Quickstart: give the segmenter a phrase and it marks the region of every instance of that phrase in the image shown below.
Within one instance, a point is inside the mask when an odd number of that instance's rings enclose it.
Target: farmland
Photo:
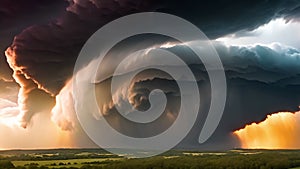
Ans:
[[[173,150],[158,156],[143,159],[131,158],[130,159],[112,154],[102,149],[55,149],[51,150],[18,150],[0,151],[0,169],[46,169],[50,168],[73,169],[135,169],[133,168],[142,169],[198,169],[202,168],[206,169],[221,168],[229,168],[233,169],[237,168],[246,169],[288,169],[292,168],[296,169],[300,169],[300,150],[247,150],[237,149],[228,151],[216,152],[185,151],[181,150]]]

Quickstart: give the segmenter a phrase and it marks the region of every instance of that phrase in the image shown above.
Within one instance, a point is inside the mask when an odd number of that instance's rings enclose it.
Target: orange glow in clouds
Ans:
[[[243,148],[253,148],[276,149],[300,149],[300,111],[294,113],[288,112],[281,112],[267,116],[265,120],[259,123],[254,123],[245,126],[245,128],[235,131],[234,134],[237,135],[241,142]]]
[[[72,139],[72,133],[66,131],[62,131],[56,124],[51,121],[49,116],[45,113],[41,113],[34,116],[33,121],[33,125],[28,126],[28,128],[24,129],[18,126],[18,124],[8,125],[2,123],[0,118],[0,138],[4,138],[0,140],[0,149],[29,149],[52,148],[65,148],[74,147]]]
[[[55,123],[59,120],[51,121],[52,115],[48,109],[38,111],[34,110],[35,111],[30,110],[28,102],[28,98],[30,93],[37,88],[46,93],[51,93],[45,89],[36,81],[26,74],[25,67],[19,66],[16,60],[17,55],[12,48],[8,48],[5,53],[7,57],[7,62],[13,71],[13,77],[20,87],[18,95],[18,101],[17,103],[4,99],[0,98],[0,149],[28,149],[51,148],[66,148],[75,147],[74,138],[74,132],[64,131]],[[63,114],[61,118],[64,118]]]

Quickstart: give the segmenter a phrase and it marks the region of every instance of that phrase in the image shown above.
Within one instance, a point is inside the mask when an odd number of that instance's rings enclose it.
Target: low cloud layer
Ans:
[[[241,73],[240,77],[250,80],[256,80],[267,83],[278,83],[283,82],[285,78],[291,77],[296,79],[299,75],[300,71],[300,63],[299,61],[300,53],[298,49],[293,48],[276,43],[265,46],[261,45],[245,46],[226,46],[223,44],[218,44],[218,42],[215,46],[223,62],[225,69],[230,73],[226,74],[230,77],[239,77],[239,75],[235,75],[234,71]]]

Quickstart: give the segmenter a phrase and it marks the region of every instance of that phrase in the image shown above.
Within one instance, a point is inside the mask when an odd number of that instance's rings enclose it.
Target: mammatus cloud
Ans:
[[[300,149],[300,138],[299,134],[300,130],[300,112],[281,112],[277,113],[267,116],[267,117],[264,121],[257,123],[253,123],[245,126],[245,127],[234,132],[240,140],[243,148],[256,148],[279,149]]]

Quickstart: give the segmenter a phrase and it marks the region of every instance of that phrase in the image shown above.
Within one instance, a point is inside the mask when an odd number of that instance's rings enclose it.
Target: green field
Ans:
[[[91,163],[106,162],[106,161],[108,162],[116,160],[122,160],[122,158],[98,158],[94,159],[77,159],[59,160],[44,160],[26,161],[11,161],[14,165],[15,166],[28,166],[31,164],[38,164],[38,166],[46,166],[50,168],[69,167],[75,167],[79,168],[81,167],[86,163]]]
[[[52,150],[24,150],[0,151],[0,169],[45,169],[50,168],[73,169],[220,169],[296,169],[300,169],[300,150],[244,150],[240,149],[218,152],[208,152],[174,150],[167,152],[161,155],[149,158],[135,159],[137,158],[127,158],[109,153],[101,149],[56,149]]]

